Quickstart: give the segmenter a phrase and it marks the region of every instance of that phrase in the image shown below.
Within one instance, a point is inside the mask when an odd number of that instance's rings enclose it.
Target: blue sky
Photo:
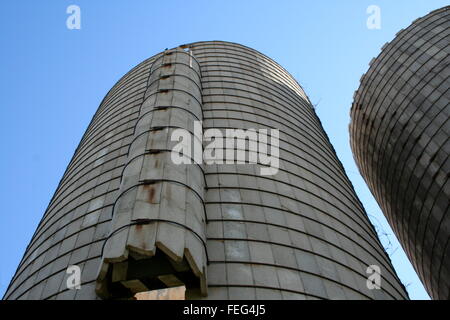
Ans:
[[[380,52],[381,45],[394,38],[396,32],[406,27],[415,19],[449,3],[441,0],[383,0],[247,1],[241,0],[177,1],[59,0],[23,1],[15,0],[2,3],[0,14],[1,49],[0,54],[0,120],[0,145],[2,149],[0,160],[0,198],[2,205],[0,221],[0,295],[2,296],[42,215],[91,118],[103,97],[119,78],[135,65],[159,51],[185,43],[206,40],[221,40],[237,42],[254,48],[274,59],[289,71],[305,89],[313,103],[317,105],[317,112],[358,194],[373,222],[390,236],[382,237],[399,276],[413,299],[429,299],[423,287],[376,203],[358,172],[351,153],[348,134],[349,112],[354,91],[358,88],[361,75],[367,70],[369,61]],[[66,26],[66,7],[76,3],[81,9],[81,30],[69,30]],[[367,7],[372,4],[381,7],[381,30],[371,30],[366,27]]]

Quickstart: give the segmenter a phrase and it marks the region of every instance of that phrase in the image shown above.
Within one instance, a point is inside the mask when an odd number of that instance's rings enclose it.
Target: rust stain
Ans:
[[[154,186],[152,185],[145,185],[144,187],[144,191],[145,189],[147,193],[147,202],[154,204],[156,203],[155,199],[156,191]]]
[[[136,225],[135,226],[135,231],[137,235],[141,241],[140,242],[140,248],[145,250],[146,248],[147,250],[147,244],[146,244],[144,235],[142,234],[143,232],[143,225],[139,224],[138,224]]]

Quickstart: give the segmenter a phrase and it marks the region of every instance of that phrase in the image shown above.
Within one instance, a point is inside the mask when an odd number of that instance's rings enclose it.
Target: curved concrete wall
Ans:
[[[397,276],[322,127],[311,104],[302,89],[286,70],[269,58],[251,48],[228,42],[212,41],[194,43],[170,50],[172,58],[163,52],[139,65],[118,82],[102,103],[80,144],[30,244],[5,296],[10,299],[97,299],[97,293],[104,297],[116,297],[149,288],[170,286],[178,280],[186,280],[186,297],[194,299],[405,299],[407,295]],[[174,127],[192,131],[191,123],[195,119],[202,120],[202,129],[279,129],[279,168],[274,175],[261,175],[262,164],[191,164],[178,174],[166,154],[168,132]],[[171,209],[172,200],[163,211],[150,201],[144,186],[158,186],[160,180],[189,181],[185,184],[165,182],[167,186],[177,186],[177,192],[193,197]],[[69,290],[66,286],[66,267],[74,263],[82,268],[81,290]],[[381,271],[381,289],[369,290],[366,284],[368,265],[378,265]],[[164,59],[180,59],[180,67],[167,77],[157,72],[165,65]],[[184,226],[145,220],[157,217],[166,220],[179,219],[185,213],[186,220],[176,220]],[[154,261],[147,274],[139,274],[139,261]],[[136,213],[137,218],[148,223],[139,226],[129,225]],[[170,170],[158,173],[156,161]],[[124,190],[137,185],[125,200]],[[146,209],[136,211],[137,199]],[[200,239],[205,239],[207,251],[203,251]],[[192,254],[185,265],[186,249]],[[137,230],[144,227],[148,230],[139,236]],[[186,227],[200,235],[195,238]],[[115,233],[123,225],[125,231]],[[158,252],[165,253],[159,261]],[[159,193],[164,198],[168,190]]]
[[[450,170],[449,152],[450,116],[450,56],[449,38],[450,34],[450,6],[432,12],[426,16],[415,21],[406,29],[399,32],[394,40],[384,46],[380,55],[372,61],[369,70],[361,79],[361,85],[356,93],[351,112],[351,123],[350,127],[351,143],[355,159],[362,174],[400,241],[430,295],[437,299],[449,299],[450,277],[450,250],[449,246],[450,226],[449,204],[450,188],[448,177]]]

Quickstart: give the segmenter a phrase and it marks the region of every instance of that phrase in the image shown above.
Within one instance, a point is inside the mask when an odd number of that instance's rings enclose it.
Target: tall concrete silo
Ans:
[[[185,285],[188,299],[406,299],[407,295],[394,270],[310,102],[302,89],[289,73],[268,57],[243,45],[218,40],[185,45],[162,52],[138,65],[122,78],[105,97],[83,137],[17,270],[5,295],[5,299],[73,299],[128,298],[139,292]],[[203,156],[209,144],[205,133],[240,129],[250,135],[243,147],[251,144],[253,132],[279,130],[278,162],[271,173],[262,173],[269,163],[260,160],[245,164],[234,161],[222,164],[195,160],[190,164],[175,164],[172,158],[174,147],[171,137],[179,128],[192,134],[193,149],[199,148]],[[67,268],[74,265],[81,269],[81,286],[79,290],[67,287]],[[373,290],[367,286],[368,268],[371,264],[380,268],[381,288]],[[198,157],[195,152],[185,160]],[[263,151],[258,145],[257,156]]]
[[[450,148],[450,79],[450,7],[444,7],[416,20],[407,28],[397,33],[395,39],[384,46],[379,56],[371,61],[369,70],[361,79],[361,85],[356,93],[351,112],[350,136],[354,156],[361,172],[387,218],[429,294],[436,299],[449,299],[450,279],[450,214],[449,210],[450,188],[449,182],[450,162],[449,158]]]

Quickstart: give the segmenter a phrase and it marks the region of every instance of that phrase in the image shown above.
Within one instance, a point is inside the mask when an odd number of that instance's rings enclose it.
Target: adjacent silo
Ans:
[[[450,162],[449,158],[450,146],[450,91],[450,56],[450,7],[444,7],[416,20],[407,28],[397,33],[395,39],[383,47],[380,55],[371,61],[369,70],[361,79],[361,85],[356,93],[352,107],[350,128],[351,144],[355,159],[362,174],[396,234],[429,294],[436,299],[449,299],[450,277],[450,215],[449,210],[450,188],[449,182]]]

